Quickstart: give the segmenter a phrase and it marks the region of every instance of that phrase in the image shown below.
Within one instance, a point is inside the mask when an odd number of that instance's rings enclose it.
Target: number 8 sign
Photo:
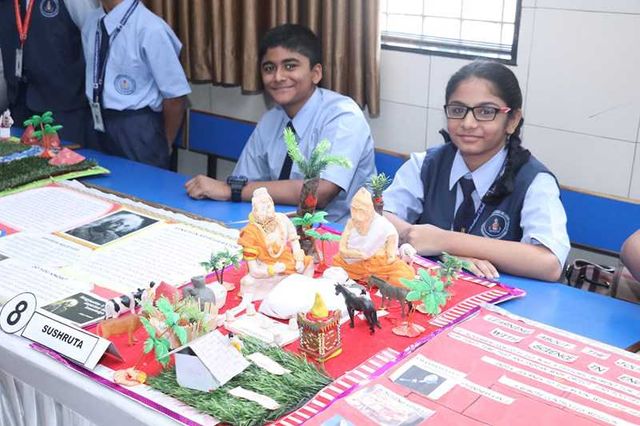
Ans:
[[[0,327],[5,333],[12,334],[22,330],[27,324],[32,317],[37,307],[37,302],[34,294],[26,292],[18,295],[9,300],[2,308],[0,311]]]

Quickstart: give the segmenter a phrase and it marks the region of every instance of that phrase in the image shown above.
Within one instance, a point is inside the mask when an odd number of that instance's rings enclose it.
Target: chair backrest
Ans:
[[[617,254],[626,238],[640,228],[640,201],[624,198],[615,198],[601,194],[591,193],[568,187],[561,187],[561,197],[567,216],[567,228],[572,245],[605,252],[611,254]]]
[[[188,146],[189,150],[211,155],[230,160],[237,160],[256,125],[255,123],[192,109],[189,113],[188,134]]]
[[[402,165],[409,157],[408,155],[399,153],[383,149],[377,148],[375,150],[375,162],[376,168],[378,173],[383,173],[392,179],[397,171]]]

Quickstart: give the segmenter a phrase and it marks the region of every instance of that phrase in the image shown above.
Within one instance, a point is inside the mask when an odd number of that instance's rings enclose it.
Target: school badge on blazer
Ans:
[[[116,76],[114,82],[115,88],[118,93],[124,95],[130,95],[135,92],[136,88],[136,83],[134,79],[127,75],[120,74]]]
[[[481,231],[482,235],[489,238],[500,239],[506,235],[509,229],[510,219],[508,215],[504,212],[500,210],[496,210],[492,212],[485,222],[481,225]]]
[[[42,15],[47,18],[52,18],[58,15],[60,9],[59,0],[43,0],[40,4],[40,11]]]

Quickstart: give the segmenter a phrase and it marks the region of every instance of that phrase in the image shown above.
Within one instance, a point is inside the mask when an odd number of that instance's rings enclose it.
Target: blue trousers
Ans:
[[[110,155],[118,156],[143,163],[167,169],[170,163],[169,149],[165,134],[163,117],[161,112],[155,112],[149,108],[145,108],[138,110],[130,110],[120,111],[103,109],[102,114],[106,132],[97,132],[97,146],[93,147]]]

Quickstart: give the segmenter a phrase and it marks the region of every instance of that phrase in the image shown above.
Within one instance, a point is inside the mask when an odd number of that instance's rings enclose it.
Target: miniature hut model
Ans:
[[[319,293],[316,293],[316,298],[312,309],[307,313],[298,313],[297,320],[300,332],[300,351],[304,354],[322,363],[329,359],[338,355],[342,352],[341,344],[340,323],[340,310],[335,310],[329,311]]]

